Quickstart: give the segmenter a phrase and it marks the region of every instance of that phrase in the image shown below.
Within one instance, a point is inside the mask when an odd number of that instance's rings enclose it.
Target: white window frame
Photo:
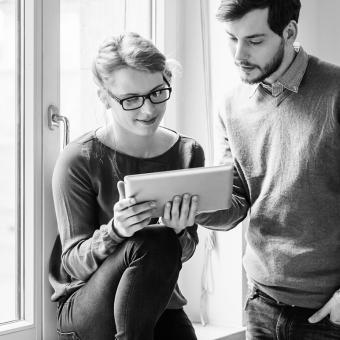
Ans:
[[[22,2],[22,20],[24,41],[21,45],[22,51],[22,57],[21,64],[24,72],[21,77],[23,93],[21,106],[23,111],[24,141],[24,151],[23,155],[24,165],[24,180],[23,184],[24,200],[23,220],[24,224],[21,238],[23,246],[22,260],[23,264],[23,292],[24,298],[21,304],[22,312],[20,316],[22,320],[0,325],[0,338],[6,340],[56,339],[55,322],[55,307],[50,301],[51,291],[48,281],[48,262],[55,236],[56,226],[50,184],[53,164],[59,152],[58,143],[59,135],[48,130],[47,117],[47,108],[49,104],[59,104],[58,68],[59,62],[59,54],[54,52],[60,48],[55,42],[59,42],[59,1],[53,0],[28,0]]]
[[[44,339],[57,340],[56,325],[56,304],[52,303],[50,299],[52,292],[48,279],[48,265],[51,252],[57,232],[57,228],[52,195],[51,180],[54,165],[59,153],[60,141],[60,132],[58,128],[51,132],[48,126],[48,107],[52,104],[60,108],[60,0],[22,0],[22,36],[25,42],[21,44],[22,52],[22,58],[21,63],[23,72],[21,77],[23,93],[21,105],[24,119],[22,123],[24,128],[24,153],[22,158],[24,162],[24,208],[22,219],[25,223],[20,240],[24,246],[22,255],[23,267],[23,283],[21,289],[24,295],[24,300],[21,304],[22,311],[20,316],[21,320],[0,325],[0,339],[7,340],[37,340]]]

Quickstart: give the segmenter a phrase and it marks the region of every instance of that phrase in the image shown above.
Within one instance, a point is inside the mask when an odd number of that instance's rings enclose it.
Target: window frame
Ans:
[[[18,262],[22,268],[18,277],[18,284],[22,297],[18,314],[19,320],[0,324],[0,338],[6,340],[29,339],[56,339],[55,324],[55,310],[52,311],[50,300],[51,291],[48,282],[48,260],[54,238],[53,226],[52,199],[50,184],[53,160],[57,154],[59,135],[48,130],[47,117],[47,108],[49,103],[58,103],[59,92],[58,85],[58,72],[56,58],[60,57],[54,51],[59,47],[51,42],[58,42],[59,8],[59,1],[51,0],[37,0],[27,1],[21,0],[20,15],[17,19],[17,25],[21,25],[18,36],[18,42],[17,51],[19,51],[17,73],[18,81],[17,89],[19,90],[17,107],[22,118],[21,125],[21,134],[23,138],[20,144],[22,152],[20,158],[22,169],[21,198],[22,214],[18,219],[23,223],[17,237],[23,252],[18,257]],[[49,225],[49,229],[43,227]],[[50,330],[52,326],[53,336]]]
[[[17,160],[22,163],[22,180],[20,186],[22,190],[22,196],[18,202],[22,205],[22,214],[18,214],[18,220],[24,222],[17,236],[18,245],[22,248],[22,252],[17,259],[21,269],[17,277],[18,286],[23,298],[19,301],[18,316],[19,320],[11,322],[0,324],[0,339],[9,340],[57,339],[56,326],[56,304],[52,303],[50,299],[52,292],[48,279],[48,268],[50,255],[57,233],[57,226],[54,211],[51,183],[53,168],[60,151],[60,138],[59,129],[51,131],[48,126],[48,108],[51,104],[60,108],[60,0],[21,0],[20,14],[17,18],[17,24],[21,25],[18,34],[17,50],[19,54],[18,64],[19,68],[17,87],[18,93],[17,111],[22,119],[20,130],[23,138],[19,146],[22,151]]]

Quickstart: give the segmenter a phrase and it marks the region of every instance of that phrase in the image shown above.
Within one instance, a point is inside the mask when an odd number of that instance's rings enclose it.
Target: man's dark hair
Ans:
[[[268,24],[271,30],[281,36],[285,27],[286,27],[291,20],[298,22],[299,14],[301,6],[300,0],[222,0],[217,11],[216,17],[219,21],[223,22],[237,20],[241,18],[250,11],[257,9],[263,9],[268,8]]]

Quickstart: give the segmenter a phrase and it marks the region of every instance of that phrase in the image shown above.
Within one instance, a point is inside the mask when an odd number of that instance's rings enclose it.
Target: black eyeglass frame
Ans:
[[[168,87],[164,88],[157,89],[145,95],[136,95],[121,99],[117,97],[113,94],[107,89],[109,95],[121,105],[123,110],[128,111],[130,111],[138,109],[144,105],[146,99],[149,99],[151,103],[156,104],[160,104],[170,99],[172,91],[172,86],[171,88],[170,84],[167,79],[163,76],[163,79],[165,83],[166,83]],[[123,103],[125,103],[123,102],[132,98],[137,98],[135,97],[139,97],[143,98],[143,101],[141,105],[135,108],[129,109],[124,108]],[[151,96],[154,93],[161,90],[169,90],[169,97],[163,101],[157,102],[156,103],[152,101]]]

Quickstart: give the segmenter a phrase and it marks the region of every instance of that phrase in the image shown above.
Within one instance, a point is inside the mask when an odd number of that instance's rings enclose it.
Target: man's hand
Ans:
[[[330,321],[336,324],[340,324],[340,289],[338,289],[333,295],[327,303],[307,320],[311,323],[315,323],[320,321],[324,318],[329,315],[330,317]]]

